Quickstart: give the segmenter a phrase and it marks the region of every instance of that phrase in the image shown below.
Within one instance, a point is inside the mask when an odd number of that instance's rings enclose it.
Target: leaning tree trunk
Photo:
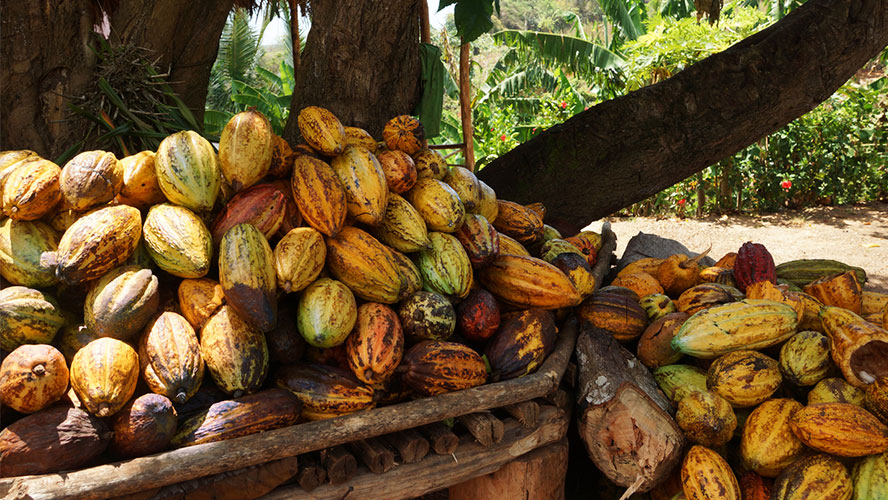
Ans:
[[[545,132],[499,158],[480,172],[480,177],[495,189],[499,197],[522,202],[543,201],[553,219],[582,225],[644,199],[738,151],[816,107],[888,44],[888,0],[810,0],[779,22],[720,53],[703,60],[663,82],[598,105]]]
[[[298,112],[305,106],[316,105],[330,109],[345,124],[363,128],[379,139],[385,121],[398,114],[411,113],[420,96],[419,9],[417,0],[313,0],[311,4],[312,12],[312,28],[309,32],[302,56],[284,137],[293,144],[300,138],[297,123]]]

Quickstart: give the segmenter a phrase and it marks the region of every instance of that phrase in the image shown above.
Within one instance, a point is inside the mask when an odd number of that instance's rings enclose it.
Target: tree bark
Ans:
[[[283,137],[295,145],[300,136],[297,124],[298,112],[308,105],[322,106],[332,111],[344,124],[363,128],[376,138],[380,138],[384,123],[394,116],[412,112],[420,96],[419,9],[417,0],[317,0],[312,2],[312,28],[308,33],[291,105],[291,111]]]
[[[495,189],[499,197],[520,202],[542,201],[552,216],[583,225],[648,197],[738,151],[816,107],[888,44],[888,2],[881,0],[811,0],[774,25],[660,83],[598,105],[550,129],[495,160],[478,175]]]

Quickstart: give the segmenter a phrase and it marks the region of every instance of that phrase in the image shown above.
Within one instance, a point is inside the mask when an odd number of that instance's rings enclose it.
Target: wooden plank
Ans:
[[[563,411],[551,406],[541,408],[540,425],[535,429],[527,429],[514,419],[508,419],[505,423],[504,437],[499,443],[486,448],[475,442],[471,436],[464,436],[453,455],[429,455],[418,463],[401,465],[384,474],[379,475],[368,472],[358,475],[345,485],[324,485],[307,494],[296,485],[285,485],[264,496],[260,500],[339,500],[343,498],[367,500],[397,500],[417,497],[497,470],[505,464],[537,448],[561,440],[566,434],[568,420]]]
[[[459,73],[460,105],[460,110],[464,144],[464,155],[466,166],[469,170],[474,171],[475,163],[473,143],[473,131],[471,101],[470,60],[471,47],[470,43],[463,43],[460,48]]]
[[[574,346],[577,332],[577,321],[570,317],[564,324],[557,340],[556,348],[537,373],[523,377],[330,419],[306,423],[219,442],[201,444],[157,454],[71,472],[0,479],[0,497],[14,499],[99,499],[141,491],[297,455],[363,438],[372,437],[438,421],[543,396],[558,386]]]

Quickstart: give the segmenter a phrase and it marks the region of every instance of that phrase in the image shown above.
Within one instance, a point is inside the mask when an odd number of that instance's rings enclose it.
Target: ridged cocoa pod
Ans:
[[[205,323],[225,302],[224,293],[220,284],[213,280],[206,278],[186,279],[181,282],[178,289],[179,309],[181,313],[196,330],[201,328]]]
[[[480,202],[480,186],[479,181],[473,172],[465,167],[456,166],[449,169],[442,180],[454,189],[459,196],[467,212],[474,211]]]
[[[696,391],[706,391],[706,372],[700,368],[692,365],[674,364],[662,366],[653,371],[654,378],[660,388],[664,393],[673,403],[677,403],[691,392]]]
[[[784,294],[791,299],[798,299],[802,305],[802,316],[799,317],[798,331],[804,331],[809,330],[824,333],[824,328],[819,314],[823,306],[821,302],[815,298],[803,292],[798,292],[788,291]]]
[[[821,301],[824,305],[844,308],[856,314],[860,314],[862,301],[862,292],[861,285],[854,271],[847,271],[841,274],[831,275],[815,280],[803,288],[804,292]]]
[[[773,481],[753,472],[749,471],[742,474],[738,480],[741,493],[742,500],[770,500],[771,495],[773,488]]]
[[[7,280],[10,284],[38,288],[48,287],[56,284],[58,280],[55,273],[55,266],[48,254],[58,251],[59,235],[51,226],[39,221],[25,221],[6,218],[0,221],[0,276]]]
[[[211,234],[201,219],[192,211],[184,207],[166,203],[150,207],[143,230],[143,238],[148,252],[159,268],[173,275],[184,278],[199,278],[207,274],[209,270],[213,251],[213,242]]]
[[[276,327],[265,335],[271,363],[286,364],[290,364],[295,363],[301,360],[306,350],[306,342],[299,332],[297,324],[296,311],[291,307],[287,307],[279,309],[278,322]]]
[[[409,154],[396,150],[385,150],[387,151],[378,152],[377,157],[386,179],[390,192],[400,194],[404,193],[410,190],[417,181],[417,172],[414,161]]]
[[[704,268],[700,271],[699,276],[700,282],[707,283],[717,283],[736,287],[736,282],[734,279],[732,269],[715,266]]]
[[[69,377],[69,373],[64,356],[54,347],[44,344],[19,346],[5,357],[0,365],[0,403],[21,413],[32,413],[47,407],[62,397],[66,393]]]
[[[298,128],[303,139],[314,149],[327,156],[335,156],[342,152],[346,144],[346,138],[344,129],[338,118],[330,111],[325,108],[314,106],[307,106],[300,111],[297,120]]]
[[[446,340],[454,332],[456,323],[456,313],[450,302],[442,295],[426,291],[418,291],[402,301],[398,310],[400,320],[405,335],[413,341],[422,340]]]
[[[681,479],[683,491],[687,500],[708,500],[712,499],[741,500],[739,487],[736,477],[727,462],[715,451],[700,445],[695,445],[690,448],[681,465]]]
[[[663,287],[666,294],[675,298],[679,297],[681,293],[699,283],[700,266],[696,263],[706,254],[705,252],[696,257],[691,258],[683,254],[675,254],[665,259],[658,265],[655,276]]]
[[[243,223],[253,224],[268,240],[276,234],[286,215],[286,197],[275,185],[268,183],[255,185],[240,192],[231,199],[217,216],[211,230],[214,244],[218,245],[225,233],[234,226]]]
[[[422,250],[417,253],[415,261],[423,278],[423,288],[428,291],[432,291],[453,299],[461,299],[468,295],[473,279],[473,273],[471,263],[465,250],[457,238],[447,233],[431,232],[429,236],[430,246],[429,250]]]
[[[11,286],[0,290],[0,349],[11,351],[23,344],[49,344],[66,321],[59,305],[53,297],[38,290],[17,286]]]
[[[803,500],[808,499],[829,500],[847,500],[851,497],[853,486],[847,470],[843,464],[834,458],[823,454],[817,454],[800,459],[784,470],[776,479],[772,495],[772,500]]]
[[[644,296],[639,299],[639,305],[646,311],[648,318],[650,324],[669,314],[677,312],[674,302],[669,297],[664,294],[653,294]]]
[[[377,141],[365,130],[361,128],[352,126],[344,126],[344,130],[346,139],[346,145],[351,145],[365,147],[372,153],[376,153],[378,146]]]
[[[738,288],[743,292],[751,284],[762,281],[769,281],[775,284],[777,277],[773,258],[764,245],[758,243],[746,242],[741,247],[737,253],[733,268],[733,275]]]
[[[882,452],[884,453],[871,455],[863,458],[854,465],[851,476],[854,487],[854,492],[851,500],[880,500],[885,498],[886,492],[888,492],[888,452]]]
[[[426,340],[418,343],[409,349],[402,360],[403,380],[412,388],[419,393],[430,396],[469,388],[484,384],[488,378],[483,360],[477,352],[464,345],[451,342]]]
[[[496,195],[493,189],[483,181],[479,180],[480,192],[480,200],[474,212],[485,217],[489,222],[493,223],[496,219],[498,215],[498,207]]]
[[[465,209],[457,193],[448,184],[433,178],[425,178],[417,181],[411,190],[406,193],[405,197],[417,210],[426,222],[430,230],[434,231],[451,233],[456,231],[463,222]]]
[[[147,327],[139,342],[139,359],[143,377],[151,391],[162,395],[179,404],[183,404],[197,392],[203,380],[204,370],[204,362],[201,356],[200,344],[194,330],[185,318],[178,314],[168,311],[157,316]]]
[[[874,415],[884,423],[888,425],[888,377],[880,377],[874,382],[868,385],[865,392],[865,407]]]
[[[98,280],[87,296],[84,307],[84,320],[88,328],[99,337],[111,337],[126,341],[133,339],[157,311],[160,301],[157,277],[148,269],[141,269],[136,266],[125,266],[109,271]]]
[[[479,288],[471,291],[469,295],[456,307],[456,315],[460,333],[468,340],[472,342],[482,342],[493,336],[499,327],[501,319],[499,306],[493,295],[486,290]]]
[[[543,225],[542,220],[535,212],[517,203],[503,200],[497,200],[498,214],[493,224],[499,232],[504,233],[525,245],[535,242],[541,238]]]
[[[143,209],[159,203],[165,202],[166,198],[160,188],[157,179],[155,165],[155,152],[146,150],[123,158],[119,160],[123,173],[123,183],[116,198],[119,203]]]
[[[744,467],[766,477],[776,477],[781,471],[801,457],[805,448],[803,443],[793,433],[790,423],[794,416],[803,406],[793,399],[776,398],[766,401],[754,409],[743,425],[740,447],[741,459]]]
[[[416,292],[422,290],[423,285],[422,276],[416,264],[405,255],[397,250],[391,250],[392,259],[397,265],[398,270],[405,284],[398,297],[398,301],[402,300]]]
[[[35,161],[24,161],[16,163],[7,174],[2,184],[2,210],[5,215],[17,220],[36,220],[50,213],[61,199],[59,180],[61,169],[54,163],[48,160],[40,159]]]
[[[305,155],[295,158],[292,177],[292,190],[295,201],[304,220],[309,225],[327,236],[335,237],[344,226],[347,211],[345,190],[330,165],[319,159]]]
[[[462,224],[455,234],[465,250],[473,266],[479,267],[495,259],[499,253],[499,233],[483,216],[467,213]]]
[[[887,306],[888,308],[888,293],[866,290],[861,293],[861,315],[874,314],[884,311]]]
[[[582,298],[569,279],[560,269],[539,259],[515,255],[503,254],[503,246],[504,240],[501,235],[501,251],[499,256],[479,272],[479,280],[484,287],[504,302],[523,308],[533,308],[556,309],[575,306],[581,302]]]
[[[566,275],[582,298],[586,298],[594,292],[596,284],[594,276],[585,257],[579,254],[573,253],[563,253],[552,259],[551,263]]]
[[[99,209],[82,216],[69,227],[62,236],[58,248],[56,273],[60,280],[67,284],[76,284],[98,278],[110,270],[123,264],[133,253],[140,239],[142,228],[141,214],[138,209],[123,204]]]
[[[629,341],[641,335],[647,326],[647,314],[633,297],[599,290],[580,305],[577,314],[583,320],[587,321],[595,327],[607,330],[619,341]]]
[[[389,193],[385,175],[375,156],[365,147],[348,145],[341,154],[332,159],[331,166],[345,189],[347,211],[349,215],[359,222],[370,225],[375,226],[381,222],[386,212]]]
[[[732,295],[724,288],[715,284],[700,284],[683,291],[675,302],[676,308],[680,311],[692,315],[707,308],[728,303],[735,301]]]
[[[326,248],[323,237],[319,231],[309,227],[300,227],[292,230],[279,241],[273,252],[278,286],[286,293],[291,293],[300,291],[317,279],[323,269],[326,258]]]
[[[124,168],[113,153],[104,151],[86,151],[77,155],[67,162],[60,173],[59,183],[64,205],[68,208],[79,211],[85,210],[90,207],[108,202],[115,198],[123,186],[124,176]]]
[[[738,408],[755,406],[768,399],[779,387],[782,381],[782,376],[777,361],[759,352],[750,350],[738,350],[724,355],[716,359],[709,368],[707,375],[707,387],[713,392],[723,397],[733,406]]]
[[[271,163],[273,152],[273,133],[270,122],[263,114],[251,109],[236,114],[230,119],[223,129],[219,142],[219,161],[222,172],[225,178],[232,186],[234,191],[238,192],[255,184],[268,173]]]
[[[664,291],[662,287],[653,275],[643,272],[637,272],[639,273],[622,274],[617,277],[610,283],[615,286],[621,286],[634,290],[639,297],[643,297],[654,294],[662,295]]]
[[[300,400],[284,389],[272,388],[231,400],[226,400],[215,403],[205,410],[182,422],[171,442],[175,448],[225,440],[256,433],[294,425],[300,418],[302,407]]]
[[[90,342],[98,338],[85,324],[68,324],[60,330],[53,342],[53,344],[63,355],[69,366],[72,361],[77,351]]]
[[[285,139],[273,133],[272,138],[272,157],[268,173],[272,177],[280,179],[284,179],[289,177],[291,173],[296,154]]]
[[[829,336],[831,343],[831,357],[847,381],[853,385],[863,388],[877,378],[888,375],[888,363],[883,362],[888,356],[888,331],[865,320],[847,309],[831,306],[826,306],[821,309],[820,316],[825,332]]]
[[[399,251],[406,253],[415,252],[429,247],[430,245],[425,221],[422,216],[406,199],[395,193],[390,193],[384,217],[373,232],[380,241]]]
[[[310,285],[305,290],[300,298],[297,311],[297,319],[299,331],[308,344],[316,347],[327,348],[338,346],[343,343],[353,328],[357,317],[357,309],[354,297],[350,289],[341,282],[327,278],[321,278]]]
[[[209,141],[193,131],[179,131],[165,138],[158,147],[155,157],[155,167],[158,184],[162,192],[170,202],[182,206],[199,213],[211,210],[214,206],[222,184],[222,175],[217,155]]]
[[[105,337],[92,341],[76,353],[70,367],[70,383],[76,394],[89,413],[101,417],[111,416],[118,411],[127,403],[134,393],[139,375],[139,362],[137,352],[126,343],[116,339]]]
[[[114,415],[111,423],[113,432],[113,439],[108,450],[117,457],[126,458],[142,456],[160,452],[167,448],[176,431],[177,423],[177,414],[171,401],[166,397],[158,394],[148,393],[135,398]]]
[[[302,216],[296,203],[293,195],[292,184],[289,179],[277,179],[269,183],[276,187],[284,196],[285,213],[277,232],[274,237],[279,239],[284,237],[291,230],[303,225]]]
[[[737,425],[737,419],[731,406],[725,399],[710,391],[693,391],[679,401],[675,417],[676,422],[690,441],[694,443],[709,447],[718,447],[725,444],[732,438]]]
[[[655,369],[659,367],[675,363],[681,358],[682,354],[672,348],[671,343],[672,338],[689,315],[682,312],[675,312],[664,316],[647,326],[639,339],[637,350],[637,356],[641,362],[650,368]]]
[[[519,242],[503,233],[499,233],[500,249],[499,255],[516,255],[520,256],[531,257],[530,252]]]
[[[786,379],[797,386],[813,386],[826,377],[834,366],[830,358],[830,340],[819,332],[809,331],[801,331],[792,337],[781,347],[779,362],[781,372]]]
[[[436,151],[428,149],[423,149],[411,154],[417,173],[417,179],[431,178],[437,180],[444,181],[449,169],[446,161],[441,154]]]
[[[576,253],[582,255],[585,260],[585,255],[575,246],[571,243],[561,238],[555,238],[545,241],[541,246],[539,252],[539,257],[547,262],[551,262],[558,254],[569,252]]]
[[[350,371],[328,366],[307,363],[303,364],[284,366],[278,369],[274,378],[277,386],[294,394],[303,403],[303,416],[310,421],[329,418],[371,408],[375,406],[373,389],[355,379]]]
[[[804,407],[795,414],[790,422],[793,431],[800,440],[811,448],[838,456],[856,457],[879,453],[888,450],[888,426],[882,423],[873,415],[859,406],[845,403],[822,403]]]
[[[590,267],[594,266],[597,261],[597,255],[602,245],[602,238],[600,234],[592,231],[582,231],[574,236],[563,238],[568,242],[572,244],[584,254]]]
[[[782,263],[776,267],[776,273],[778,278],[792,283],[800,287],[802,287],[820,278],[849,271],[854,271],[861,285],[866,282],[867,278],[865,270],[861,268],[848,265],[838,261],[826,259],[800,259]]]
[[[554,317],[551,311],[540,309],[532,309],[504,314],[500,327],[486,347],[485,354],[491,367],[490,381],[495,381],[512,379],[531,373],[537,369],[554,348],[557,330]]]
[[[266,239],[255,226],[248,224],[239,224],[227,231],[220,242],[219,253],[219,279],[228,304],[246,321],[262,332],[266,332],[275,327],[277,313],[276,278],[273,253]]]
[[[336,238],[327,238],[327,266],[331,274],[350,288],[357,296],[369,301],[391,304],[396,302],[405,284],[393,259],[390,250],[368,233],[353,226],[346,226]]]
[[[819,382],[809,391],[807,401],[809,406],[820,403],[847,403],[862,406],[865,404],[865,391],[850,384],[842,378],[833,377],[824,379]]]
[[[76,468],[88,463],[101,454],[107,447],[112,436],[104,421],[78,409],[64,406],[55,406],[25,417],[11,424],[0,432],[0,477],[43,474]]]
[[[388,306],[376,303],[366,303],[357,309],[357,318],[354,329],[346,340],[346,349],[351,370],[360,381],[371,385],[381,383],[393,374],[401,360],[404,350],[404,336],[397,313]]]
[[[656,277],[658,272],[659,267],[665,259],[647,257],[635,260],[625,265],[617,274],[617,276],[641,272],[644,272]]]
[[[236,398],[242,395],[257,391],[262,385],[266,377],[268,368],[268,351],[264,335],[239,317],[230,306],[224,305],[210,318],[201,330],[200,341],[200,352],[215,383],[220,389]]]

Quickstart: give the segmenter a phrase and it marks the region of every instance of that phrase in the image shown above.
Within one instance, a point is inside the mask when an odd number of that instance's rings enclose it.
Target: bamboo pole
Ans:
[[[465,146],[464,151],[464,155],[466,166],[469,170],[474,171],[475,163],[473,143],[473,132],[471,102],[471,90],[469,70],[470,68],[470,43],[465,42],[461,45],[460,52],[460,67],[459,76],[461,121]]]

